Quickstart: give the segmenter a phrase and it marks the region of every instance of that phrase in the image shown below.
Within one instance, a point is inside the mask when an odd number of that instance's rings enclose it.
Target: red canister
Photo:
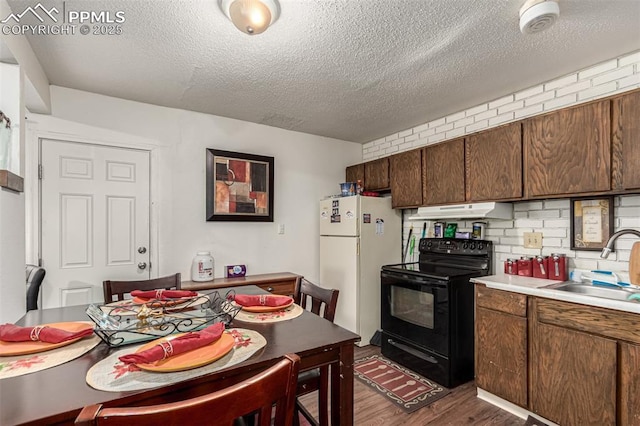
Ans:
[[[564,281],[568,281],[568,258],[563,254],[551,254],[548,267],[549,271],[548,276],[549,279]]]
[[[538,256],[533,259],[533,277],[540,278],[548,278],[548,266],[549,256]]]
[[[517,262],[518,271],[517,274],[523,276],[527,276],[531,277],[533,274],[533,259],[531,258],[521,257]]]
[[[517,275],[518,273],[518,269],[517,260],[515,259],[506,259],[504,263],[504,273],[507,274]]]

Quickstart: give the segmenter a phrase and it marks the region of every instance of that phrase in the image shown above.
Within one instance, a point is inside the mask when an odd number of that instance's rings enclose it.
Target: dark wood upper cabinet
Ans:
[[[434,205],[461,202],[465,202],[464,137],[430,146],[424,147],[423,158],[423,197],[425,205]]]
[[[611,173],[610,101],[606,100],[557,111],[525,120],[523,133],[524,141],[524,167],[525,197],[535,197],[553,195],[568,195],[611,190],[610,171]]]
[[[421,206],[423,201],[422,196],[422,148],[409,151],[390,156],[392,206],[395,208],[405,208]]]
[[[612,99],[612,190],[628,190],[640,188],[640,90]]]
[[[365,170],[364,163],[356,164],[357,165],[347,166],[345,174],[345,182],[356,182],[360,179],[362,187],[366,187],[365,179]]]
[[[521,122],[517,122],[468,136],[465,143],[465,169],[466,201],[479,201],[517,199],[522,198],[522,141]]]
[[[389,174],[389,157],[378,159],[364,163],[364,175],[365,189],[371,191],[389,189],[390,185]]]

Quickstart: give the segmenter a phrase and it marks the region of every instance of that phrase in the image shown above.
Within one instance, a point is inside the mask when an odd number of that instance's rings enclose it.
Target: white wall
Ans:
[[[25,250],[24,227],[25,198],[23,193],[19,193],[0,187],[0,323],[17,321],[25,312],[26,308]],[[14,154],[9,169],[16,174],[20,174],[21,170],[20,157],[23,128],[21,124],[21,119],[24,113],[24,104],[22,92],[23,82],[23,74],[20,68],[16,65],[0,63],[0,109],[12,119],[12,149]]]
[[[560,77],[473,107],[376,140],[363,145],[363,160],[367,161],[473,133],[527,117],[628,91],[640,87],[640,50]],[[592,251],[570,251],[569,199],[514,203],[515,216],[513,221],[488,221],[487,238],[495,242],[495,271],[501,271],[503,259],[541,254],[564,253],[569,257],[570,268],[627,271],[631,244],[638,239],[632,236],[619,238],[616,245],[618,251],[610,255],[607,260],[599,260],[599,253]],[[640,196],[615,197],[615,229],[629,228],[640,230]],[[524,249],[523,232],[543,232],[543,249]],[[423,222],[404,221],[403,244],[406,244],[407,233],[411,225],[420,233]],[[471,231],[471,222],[458,222],[463,231]],[[415,214],[415,210],[404,210],[404,217]]]
[[[106,132],[121,132],[131,138],[143,138],[156,146],[153,155],[156,180],[152,185],[158,245],[158,262],[154,274],[162,275],[180,272],[189,279],[191,260],[199,250],[210,250],[216,262],[215,275],[222,278],[224,265],[241,263],[247,265],[248,274],[288,271],[301,274],[315,280],[319,276],[318,255],[318,201],[325,196],[338,193],[346,166],[361,161],[361,145],[353,143],[280,129],[221,117],[145,104],[52,86],[52,118],[35,117],[29,143],[36,144],[37,135],[49,132],[66,119],[65,134],[77,132],[80,139],[102,138]],[[275,191],[274,223],[242,222],[205,222],[205,148],[213,148],[275,157]],[[285,224],[285,235],[277,235],[277,224]],[[68,121],[91,127],[70,126]]]

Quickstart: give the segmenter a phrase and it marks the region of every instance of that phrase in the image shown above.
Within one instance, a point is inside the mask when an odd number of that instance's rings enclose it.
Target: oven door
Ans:
[[[400,337],[417,345],[445,356],[449,356],[449,298],[447,282],[416,275],[381,271],[381,315],[382,331]]]

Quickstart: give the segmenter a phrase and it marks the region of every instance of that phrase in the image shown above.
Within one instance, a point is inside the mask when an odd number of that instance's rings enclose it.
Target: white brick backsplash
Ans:
[[[524,107],[524,101],[520,100],[520,101],[513,102],[508,104],[506,104],[498,108],[498,114],[502,114],[516,110]]]
[[[556,94],[557,97],[561,97],[571,93],[573,93],[585,90],[592,86],[590,79],[585,81],[581,81],[577,83],[557,89]]]
[[[491,118],[491,117],[495,117],[497,114],[497,109],[491,109],[476,115],[474,117],[475,120],[478,121]]]
[[[399,151],[399,150],[398,146],[393,146],[386,149],[385,150],[385,154],[389,154],[394,153]]]
[[[466,114],[465,111],[463,111],[461,112],[447,116],[445,119],[447,123],[452,122],[454,122],[465,117]]]
[[[428,137],[428,143],[433,143],[445,140],[445,135],[444,133],[440,133]]]
[[[380,150],[380,147],[378,146],[372,146],[363,150],[365,151],[363,152],[368,153],[372,153]]]
[[[382,138],[375,140],[373,143],[376,145],[381,145],[385,143],[386,142],[386,138]]]
[[[435,128],[435,132],[438,133],[446,132],[447,131],[452,130],[454,126],[453,123],[448,123],[441,126]]]
[[[578,73],[578,77],[580,80],[588,78],[616,68],[618,65],[617,59],[615,59],[610,61],[602,63],[584,70]]]
[[[640,63],[640,51],[639,51],[623,57],[619,58],[619,67],[623,67],[630,64],[636,63]]]
[[[446,132],[446,139],[456,138],[465,134],[465,130],[463,126],[462,128],[457,128],[450,131]]]
[[[527,228],[531,229],[535,228],[539,228],[543,226],[543,221],[541,220],[527,219],[519,219],[515,221],[515,226],[518,228]]]
[[[640,196],[635,195],[633,196],[624,196],[618,197],[620,201],[620,206],[635,206],[640,207]],[[640,215],[640,210],[636,210],[636,215]]]
[[[494,252],[499,253],[511,253],[511,250],[512,246],[508,245],[503,245],[497,244],[495,245],[494,246]]]
[[[471,133],[487,128],[489,125],[488,120],[480,120],[482,121],[478,121],[473,124],[469,125],[465,128],[467,133]]]
[[[536,104],[538,105],[533,105],[527,108],[525,108],[514,111],[514,119],[518,119],[526,117],[537,114],[543,111],[543,107],[542,104]]]
[[[499,237],[504,235],[504,229],[486,229],[485,231],[485,235],[488,237],[492,237],[489,239],[493,239],[493,237]]]
[[[540,201],[531,201],[529,202],[517,202],[513,204],[514,210],[515,211],[541,210],[543,207],[543,203]]]
[[[513,214],[514,219],[525,218],[529,217],[528,216],[528,212],[524,211],[520,211],[522,212],[514,212],[514,216]]]
[[[505,123],[514,119],[514,115],[513,111],[508,113],[504,114],[489,119],[489,125],[493,127],[503,123]]]
[[[478,114],[487,110],[488,109],[488,105],[486,104],[482,104],[475,107],[471,108],[466,111],[466,117]]]
[[[396,133],[391,135],[390,135],[385,138],[385,141],[388,142],[389,142],[398,138],[398,134]]]
[[[586,100],[601,96],[611,93],[617,89],[617,81],[611,81],[613,82],[606,83],[578,93],[578,100]]]
[[[390,147],[391,145],[391,143],[389,142],[385,142],[380,144],[379,143],[378,147],[380,150],[384,150]]]
[[[553,100],[544,103],[544,111],[555,109],[575,103],[577,99],[577,94],[571,94],[561,98],[557,98]]]
[[[504,97],[503,97],[493,101],[489,102],[488,106],[490,109],[499,107],[506,104],[510,103],[514,101],[514,95],[509,95]]]
[[[405,139],[405,142],[409,142],[417,140],[419,137],[419,135],[417,134],[414,134],[407,136],[403,139]]]
[[[606,83],[612,81],[619,80],[625,77],[629,76],[633,74],[633,65],[629,65],[629,66],[622,68],[616,70],[599,76],[592,79],[593,86],[595,86]]]
[[[556,89],[573,83],[578,81],[577,73],[576,73],[545,83],[544,86],[544,91]]]
[[[436,133],[435,129],[433,128],[431,129],[430,129],[420,132],[420,135],[419,135],[421,139],[426,138]]]
[[[554,91],[548,91],[524,100],[525,102],[525,106],[530,106],[543,103],[544,102],[555,98],[555,94]]]
[[[616,208],[615,213],[618,217],[619,216],[638,217],[640,214],[640,208],[635,206],[624,207],[620,207]]]
[[[543,92],[544,90],[544,85],[540,85],[522,91],[515,94],[514,96],[515,100],[518,100],[531,97],[532,96],[536,95]]]
[[[507,236],[499,238],[500,244],[506,245],[517,246],[521,249],[523,245],[523,241],[524,242],[522,237],[518,238],[519,237],[505,237]]]
[[[442,125],[445,124],[446,121],[444,117],[430,122],[429,123],[429,128],[434,128]]]
[[[401,138],[393,141],[391,141],[391,145],[394,146],[398,146],[404,143],[405,142],[404,138]]]
[[[548,238],[543,236],[542,242],[543,246],[548,247],[562,247],[562,239],[560,238]]]
[[[400,152],[407,150],[409,150],[413,148],[413,143],[410,141],[406,142],[404,142],[404,143],[397,146]]]
[[[561,228],[534,228],[534,232],[540,232],[543,234],[543,238],[550,237],[555,237],[562,238],[567,237],[568,233],[567,234],[567,229]]]
[[[513,221],[507,220],[500,220],[496,221],[492,221],[491,226],[492,230],[494,228],[501,228],[506,229],[513,228]]]
[[[538,210],[532,211],[529,213],[529,217],[532,218],[560,218],[560,210],[546,209],[544,210]]]
[[[426,123],[419,126],[413,128],[413,133],[420,133],[429,128],[429,123]]]
[[[468,118],[460,119],[453,123],[454,124],[454,128],[464,127],[473,123],[474,123],[474,117],[466,117]]]
[[[544,203],[544,208],[547,209],[569,209],[570,207],[570,201],[566,199],[561,199],[559,200],[545,200]]]
[[[619,88],[634,88],[630,86],[636,86],[640,85],[640,73],[638,73],[618,81]]]
[[[518,236],[522,233],[521,232],[519,229],[515,228],[511,229],[505,229],[504,231],[504,235],[509,237]]]
[[[640,228],[640,217],[630,217],[628,218],[623,217],[619,218],[619,227],[622,228]]]
[[[568,228],[569,226],[570,221],[567,219],[544,219],[544,227],[547,228]]]

